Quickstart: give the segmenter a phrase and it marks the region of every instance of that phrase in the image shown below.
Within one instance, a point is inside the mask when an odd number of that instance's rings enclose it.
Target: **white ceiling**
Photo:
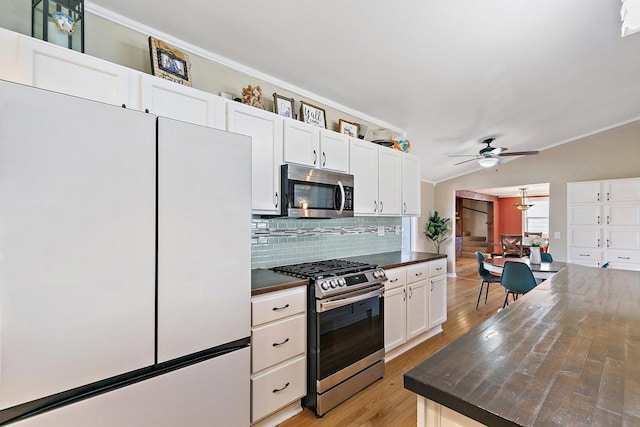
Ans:
[[[516,186],[507,187],[489,188],[477,189],[469,190],[479,193],[491,195],[503,198],[506,197],[518,197],[522,195],[522,188],[526,188],[526,196],[549,196],[550,192],[550,187],[549,183],[540,183],[536,184],[527,184]]]
[[[477,140],[489,135],[499,136],[494,145],[516,151],[543,149],[640,117],[640,34],[620,38],[620,0],[446,0],[409,0],[397,2],[363,0],[310,2],[229,0],[223,1],[183,0],[174,4],[147,0],[86,0],[89,5],[94,4],[189,43],[374,118],[406,130],[414,154],[421,156],[423,180],[437,182],[478,169],[476,162],[454,166],[460,159],[446,157],[455,154],[473,154],[483,147]]]

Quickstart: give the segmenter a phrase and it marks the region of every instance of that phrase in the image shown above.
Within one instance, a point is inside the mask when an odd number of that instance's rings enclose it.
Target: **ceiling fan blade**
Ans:
[[[512,152],[499,154],[502,156],[516,156],[531,155],[535,155],[539,154],[539,151],[535,150],[531,150],[533,151],[526,151]]]
[[[459,162],[454,164],[455,165],[459,165],[473,161],[475,161],[479,159],[479,157],[475,157],[475,158],[470,159]]]

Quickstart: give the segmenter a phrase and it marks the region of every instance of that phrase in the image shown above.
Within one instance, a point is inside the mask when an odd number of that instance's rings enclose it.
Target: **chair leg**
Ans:
[[[487,303],[488,295],[490,284],[490,282],[487,282],[487,284],[485,296],[485,306]]]
[[[507,305],[508,307],[508,300],[509,292],[507,291],[506,293],[504,302],[502,308],[504,309]]]
[[[479,303],[483,289],[485,281],[482,281],[481,284],[481,286],[478,297],[476,306],[475,310],[476,309],[477,311]],[[488,288],[488,283],[487,285],[487,290]]]

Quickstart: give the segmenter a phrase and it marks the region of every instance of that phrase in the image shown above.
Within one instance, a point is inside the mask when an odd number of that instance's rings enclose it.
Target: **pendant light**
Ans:
[[[522,191],[521,202],[517,204],[514,205],[518,210],[523,211],[527,210],[534,205],[530,203],[527,203],[526,196],[526,188],[519,188],[521,189],[518,189]]]

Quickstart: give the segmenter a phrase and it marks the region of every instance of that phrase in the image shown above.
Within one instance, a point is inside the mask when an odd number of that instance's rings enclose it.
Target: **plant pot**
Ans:
[[[531,265],[532,264],[540,264],[541,262],[540,247],[530,247],[530,254],[529,256]]]

